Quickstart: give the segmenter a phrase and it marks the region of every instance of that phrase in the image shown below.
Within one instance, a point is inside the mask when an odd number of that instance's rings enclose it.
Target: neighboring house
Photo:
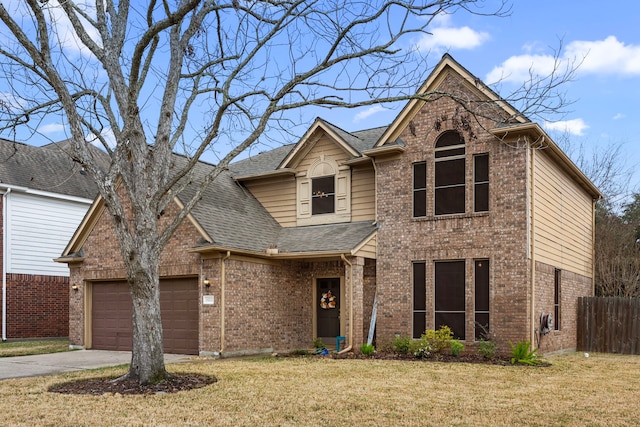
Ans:
[[[66,153],[69,147],[67,141],[36,147],[0,138],[0,189],[2,208],[2,339],[49,337],[68,337],[69,272],[67,267],[53,261],[63,250],[95,198],[97,191],[90,178],[83,173],[79,165],[75,164]]]
[[[308,348],[316,337],[334,345],[337,336],[345,336],[347,349],[357,351],[368,338],[374,304],[376,300],[376,343],[387,343],[399,335],[419,337],[423,330],[448,325],[472,350],[486,328],[501,350],[509,351],[509,342],[531,340],[544,353],[576,348],[576,298],[593,294],[594,203],[601,194],[538,125],[526,119],[446,54],[418,93],[449,93],[485,112],[475,116],[450,97],[434,95],[430,103],[412,99],[389,126],[349,133],[318,118],[298,143],[262,153],[234,164],[231,173],[223,173],[172,238],[161,259],[161,300],[166,352],[201,354],[236,354]],[[130,299],[124,271],[108,213],[99,197],[58,261],[68,263],[76,290],[70,294],[70,343],[80,347],[124,350],[131,348]],[[180,195],[164,216],[174,216],[181,205]],[[551,313],[555,323],[540,324]],[[212,166],[200,163],[201,173]]]

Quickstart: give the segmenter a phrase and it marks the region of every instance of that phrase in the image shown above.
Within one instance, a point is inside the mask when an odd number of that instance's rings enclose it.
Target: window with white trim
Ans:
[[[306,172],[300,172],[297,176],[297,225],[311,225],[347,222],[351,220],[351,169],[347,166],[339,166],[334,160],[321,155],[309,168]]]

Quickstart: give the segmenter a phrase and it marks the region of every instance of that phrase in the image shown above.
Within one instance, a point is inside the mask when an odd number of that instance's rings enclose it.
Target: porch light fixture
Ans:
[[[203,281],[203,283],[207,288],[210,287],[210,283],[209,279],[205,277]]]
[[[77,284],[73,284],[71,288],[73,289],[71,290],[78,291],[79,289],[79,288]]]

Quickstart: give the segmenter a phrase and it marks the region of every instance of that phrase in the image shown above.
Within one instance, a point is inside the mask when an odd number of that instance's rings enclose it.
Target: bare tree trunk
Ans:
[[[138,381],[143,384],[160,382],[168,377],[164,364],[163,341],[163,336],[160,307],[160,293],[158,276],[139,275],[135,283],[129,283],[132,295],[133,315],[133,343],[131,364],[127,377]]]

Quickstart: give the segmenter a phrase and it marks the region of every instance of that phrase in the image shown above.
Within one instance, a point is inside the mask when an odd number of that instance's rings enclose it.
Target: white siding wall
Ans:
[[[64,276],[69,276],[69,270],[66,264],[57,263],[52,260],[60,256],[91,204],[72,201],[55,199],[42,196],[11,192],[8,197],[7,227],[5,231],[7,242],[7,273]]]

